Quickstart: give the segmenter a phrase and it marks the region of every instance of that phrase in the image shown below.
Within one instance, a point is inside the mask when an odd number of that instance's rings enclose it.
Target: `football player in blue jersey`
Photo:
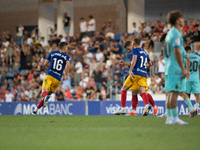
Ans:
[[[138,103],[138,99],[137,95],[139,92],[139,85],[135,86],[137,85],[132,85],[132,81],[131,83],[130,78],[127,78],[124,83],[122,90],[125,91],[126,91],[130,89],[132,92],[132,101],[131,99],[132,107],[132,111],[128,114],[125,115],[137,115],[137,113],[136,108]],[[126,65],[130,67],[131,66],[132,58],[133,57],[132,54],[132,50],[134,50],[133,47],[133,43],[130,41],[126,41],[124,45],[124,47],[128,52],[128,57],[130,61],[131,62],[125,62],[121,60],[120,61],[119,63],[122,64]],[[157,115],[158,113],[158,105],[157,107],[152,97],[149,93],[146,92],[149,102],[153,107],[153,115]],[[123,99],[123,96],[121,100],[122,104],[122,108],[118,111],[113,114],[116,114],[117,115],[126,113],[126,109],[122,109],[125,107],[126,107],[126,99]],[[148,65],[150,66],[151,65],[147,64]]]
[[[165,88],[167,93],[166,98],[166,109],[167,117],[166,124],[181,124],[185,125],[189,123],[185,122],[178,118],[177,98],[179,94],[183,93],[183,92],[185,88],[185,78],[189,78],[190,74],[190,73],[187,69],[187,73],[183,63],[183,59],[187,56],[183,47],[183,38],[180,32],[181,28],[184,24],[184,20],[182,15],[181,12],[177,11],[170,11],[167,16],[168,22],[172,25],[172,29],[168,32],[166,37],[165,40],[165,47],[164,51],[165,63]],[[186,104],[190,107],[192,113],[196,112],[195,111],[191,105],[189,98],[185,100]]]
[[[48,70],[45,77],[43,81],[42,88],[42,94],[43,98],[39,103],[37,106],[37,107],[33,112],[32,114],[36,114],[38,110],[39,109],[43,106],[46,107],[51,94],[55,91],[59,84],[63,74],[64,69],[65,71],[65,75],[62,79],[66,79],[69,71],[70,62],[70,58],[66,53],[68,49],[68,43],[64,42],[60,42],[58,46],[59,46],[59,50],[55,51],[52,51],[44,62],[45,67],[48,67]]]
[[[151,106],[149,104],[148,96],[147,96],[145,91],[148,90],[147,81],[147,64],[151,64],[150,60],[148,56],[144,50],[140,48],[140,39],[136,38],[133,41],[133,46],[132,53],[131,58],[132,56],[132,60],[129,72],[129,76],[126,80],[122,88],[121,97],[121,109],[113,114],[117,115],[126,113],[126,108],[125,110],[126,104],[126,93],[128,89],[135,91],[134,95],[137,97],[137,91],[139,91],[145,105],[145,110],[144,108],[143,116],[144,116],[148,115],[149,111],[151,108]],[[128,49],[128,47],[132,47],[130,41],[125,44],[125,48]]]

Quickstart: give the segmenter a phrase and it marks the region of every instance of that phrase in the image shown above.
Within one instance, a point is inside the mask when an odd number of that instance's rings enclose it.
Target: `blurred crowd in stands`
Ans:
[[[65,29],[66,33],[66,37],[57,34],[56,30],[52,29],[48,39],[42,37],[38,37],[34,32],[30,33],[24,29],[23,25],[19,26],[18,31],[15,35],[11,35],[9,30],[3,32],[0,42],[0,102],[23,101],[35,102],[41,99],[42,83],[46,72],[48,68],[44,67],[43,63],[51,51],[58,50],[58,43],[61,41],[67,41],[70,46],[67,55],[71,56],[71,62],[70,71],[66,80],[62,80],[55,93],[51,95],[50,101],[62,101],[103,100],[116,100],[116,95],[121,93],[121,87],[128,74],[129,67],[118,62],[122,60],[129,63],[128,52],[123,48],[125,40],[131,40],[136,37],[142,38],[141,46],[147,53],[154,64],[148,71],[148,81],[149,91],[155,94],[160,94],[165,93],[165,77],[164,73],[165,69],[165,61],[163,55],[164,44],[159,41],[162,34],[168,32],[171,27],[167,22],[162,22],[158,21],[147,23],[140,22],[140,24],[133,23],[132,33],[115,33],[115,26],[111,19],[103,23],[101,29],[96,29],[95,20],[92,15],[87,19],[81,18],[79,24],[80,32],[75,34],[73,37],[68,36],[69,28]],[[189,45],[196,54],[200,55],[200,20],[193,19],[193,21],[189,22],[185,21],[185,25],[182,29],[182,33],[184,40],[184,46]],[[161,46],[156,47],[159,43]]]

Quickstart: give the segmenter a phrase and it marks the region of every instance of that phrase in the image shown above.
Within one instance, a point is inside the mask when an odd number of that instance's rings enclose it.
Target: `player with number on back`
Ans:
[[[188,57],[183,47],[183,38],[180,32],[181,28],[184,24],[184,20],[180,11],[172,11],[170,12],[169,12],[167,17],[168,21],[172,26],[172,28],[167,34],[165,41],[164,58],[165,56],[165,88],[167,93],[166,96],[166,109],[167,117],[166,124],[181,124],[185,125],[189,123],[185,122],[178,118],[177,98],[179,94],[184,93],[185,87],[185,78],[189,78],[190,74],[189,70],[189,66],[186,73],[185,67],[183,63],[183,58],[184,58]],[[194,114],[195,111],[191,105],[189,98],[188,97],[185,101],[187,105],[188,106],[189,106],[191,111],[190,112]]]
[[[137,85],[131,85],[130,77],[126,79],[122,88],[123,91],[126,91],[130,89],[132,92],[132,102],[131,100],[132,106],[132,111],[128,114],[125,115],[137,115],[137,113],[136,108],[138,103],[138,99],[137,95],[139,92],[139,85],[135,86]],[[125,62],[121,60],[120,61],[119,63],[122,64],[126,65],[130,67],[131,66],[132,58],[133,58],[132,51],[134,51],[133,46],[134,48],[134,44],[130,41],[126,41],[124,45],[124,48],[128,51],[128,55],[130,62]],[[146,91],[147,96],[150,104],[152,105],[154,109],[153,110],[153,115],[157,115],[158,113],[158,106],[156,106],[154,101],[151,95]],[[114,115],[124,114],[126,113],[126,109],[121,109],[113,114],[116,114]],[[126,98],[122,97],[121,99],[122,105],[121,103],[122,108],[125,108],[126,106]],[[153,64],[149,64],[149,68],[150,66],[151,65]]]
[[[151,63],[149,58],[145,51],[144,50],[140,48],[140,42],[141,40],[137,38],[136,37],[133,41],[133,47],[134,49],[132,51],[132,60],[131,65],[129,71],[129,76],[126,80],[122,88],[121,97],[121,109],[113,114],[116,114],[114,115],[125,114],[126,112],[126,97],[127,91],[130,87],[130,90],[135,91],[132,98],[132,102],[135,101],[137,101],[137,92],[139,89],[142,98],[145,105],[145,110],[144,108],[143,116],[144,116],[148,115],[149,111],[151,109],[151,105],[150,107],[148,97],[146,94],[145,90],[148,90],[147,81],[147,63]],[[126,46],[125,44],[125,48],[130,47],[132,47],[130,42],[127,42]]]
[[[188,95],[189,98],[191,93],[193,93],[194,94],[196,99],[195,110],[195,115],[198,115],[198,111],[200,99],[200,90],[199,75],[200,71],[199,73],[200,61],[200,57],[197,55],[193,53],[192,52],[191,48],[188,46],[185,47],[186,52],[188,55],[190,59],[190,77],[186,82],[186,88],[185,93],[189,94]],[[189,113],[189,110],[188,111]]]
[[[33,112],[32,114],[36,114],[39,108],[40,109],[42,106],[46,107],[51,94],[55,91],[59,84],[64,70],[65,68],[65,75],[62,79],[66,79],[69,71],[70,62],[70,58],[66,53],[68,49],[68,43],[64,42],[60,42],[58,46],[59,46],[59,50],[57,51],[52,51],[47,58],[44,63],[45,67],[49,67],[45,77],[43,81],[42,88],[42,94],[43,98],[39,103],[37,106],[37,107]],[[50,66],[49,64],[50,62]]]

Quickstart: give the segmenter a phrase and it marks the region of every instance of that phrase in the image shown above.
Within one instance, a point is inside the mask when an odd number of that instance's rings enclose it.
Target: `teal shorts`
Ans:
[[[185,91],[186,89],[186,79],[181,77],[183,76],[181,75],[165,75],[165,86],[166,92],[171,92],[173,91],[178,92],[180,93]]]
[[[200,93],[200,83],[199,82],[191,81],[186,81],[186,88],[185,92],[188,94],[192,94],[190,93],[196,94]]]

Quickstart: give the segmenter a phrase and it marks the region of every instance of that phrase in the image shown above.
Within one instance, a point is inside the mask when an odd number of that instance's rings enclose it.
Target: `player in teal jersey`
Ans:
[[[167,17],[168,21],[172,26],[172,28],[168,33],[165,40],[165,48],[164,52],[165,62],[165,88],[167,92],[166,99],[166,107],[167,117],[166,124],[188,124],[188,123],[181,120],[178,117],[177,99],[178,95],[184,91],[185,86],[184,85],[186,76],[188,79],[190,75],[189,71],[186,72],[183,62],[183,58],[187,56],[183,49],[183,40],[182,36],[180,32],[181,27],[184,25],[184,20],[180,11],[172,11],[170,12],[169,12]],[[192,113],[196,112],[191,107],[191,113]]]
[[[185,92],[188,94],[189,98],[191,93],[193,93],[194,94],[196,99],[195,109],[195,113],[197,116],[198,112],[199,105],[200,99],[200,86],[199,79],[200,71],[199,73],[200,61],[200,57],[197,55],[193,53],[192,52],[191,48],[188,46],[186,46],[185,49],[190,59],[190,77],[186,82],[186,88]]]
[[[192,112],[188,115],[191,117],[194,117],[195,113],[194,112],[194,107],[193,109],[192,104],[190,100],[188,95],[184,92],[183,92],[179,94],[181,96],[188,107],[188,112]],[[187,72],[191,71],[190,70],[190,60],[189,58],[184,51],[184,49],[182,45],[181,47],[181,51],[182,55],[186,56],[183,60],[184,60],[185,67],[187,67]],[[165,43],[165,39],[167,34],[163,34],[160,40],[160,43],[161,41],[164,45]],[[160,118],[165,118],[167,116],[166,111],[165,113],[159,116],[156,116]],[[185,92],[186,88],[186,80],[182,80],[184,81],[182,85],[184,89]],[[165,94],[168,95],[168,93]]]

